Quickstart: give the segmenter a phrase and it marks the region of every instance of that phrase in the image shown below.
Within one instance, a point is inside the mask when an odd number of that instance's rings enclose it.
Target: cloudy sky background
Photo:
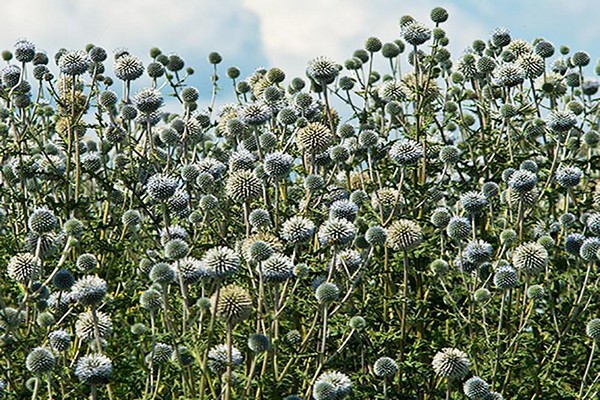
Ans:
[[[377,36],[385,42],[399,37],[398,21],[401,15],[409,14],[430,25],[429,10],[438,5],[448,9],[451,18],[444,25],[451,43],[449,47],[454,59],[476,38],[487,39],[494,27],[507,27],[514,38],[534,39],[541,36],[557,45],[568,44],[573,51],[584,50],[590,53],[593,64],[587,72],[590,76],[600,54],[600,29],[597,24],[600,13],[600,1],[596,0],[484,0],[428,0],[412,1],[390,0],[110,0],[0,0],[0,49],[11,49],[16,39],[25,38],[32,41],[51,56],[61,47],[72,49],[82,48],[90,42],[110,50],[124,48],[143,58],[147,66],[149,48],[157,46],[167,53],[177,53],[197,72],[191,83],[201,87],[206,97],[212,70],[205,57],[211,51],[219,51],[224,59],[221,69],[236,64],[242,71],[242,77],[247,76],[258,66],[284,68],[289,78],[303,74],[307,60],[324,54],[341,63],[370,36]],[[108,73],[112,75],[112,66],[107,66]]]

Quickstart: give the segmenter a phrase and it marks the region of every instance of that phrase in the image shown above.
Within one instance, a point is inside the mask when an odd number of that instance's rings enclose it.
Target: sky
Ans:
[[[600,29],[597,24],[600,11],[600,0],[383,0],[64,0],[0,0],[0,49],[11,49],[16,40],[26,38],[52,56],[59,48],[80,49],[90,42],[111,51],[124,48],[149,63],[148,49],[158,46],[165,54],[178,53],[196,72],[191,83],[199,87],[204,96],[208,96],[211,68],[206,57],[209,52],[218,51],[223,56],[222,73],[232,64],[240,68],[243,77],[250,75],[258,67],[281,67],[289,78],[303,75],[308,60],[323,55],[341,63],[370,36],[375,36],[386,42],[399,38],[399,17],[408,14],[431,26],[429,11],[436,6],[444,6],[449,12],[450,18],[443,26],[447,33],[454,59],[476,38],[487,39],[495,27],[509,28],[513,38],[533,39],[543,37],[558,46],[566,43],[574,51],[585,50],[591,55],[592,64],[587,72],[590,76],[600,55]],[[107,65],[107,70],[112,73],[112,66]]]

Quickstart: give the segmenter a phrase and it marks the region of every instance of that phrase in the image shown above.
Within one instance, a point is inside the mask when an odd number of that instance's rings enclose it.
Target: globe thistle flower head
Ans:
[[[272,346],[269,337],[259,333],[254,333],[249,336],[247,341],[248,345],[248,348],[252,351],[256,353],[266,352],[271,350]]]
[[[262,187],[262,183],[253,171],[245,170],[239,170],[229,175],[226,184],[226,194],[234,201],[240,203],[244,203],[249,201],[259,195]]]
[[[586,326],[586,334],[595,341],[600,343],[600,319],[596,318],[589,321]]]
[[[432,30],[425,25],[417,21],[413,21],[412,23],[409,23],[404,26],[401,31],[403,37],[406,42],[414,46],[418,46],[423,44],[431,38]]]
[[[250,241],[249,239],[247,242],[248,244],[243,250],[244,257],[247,261],[259,263],[267,260],[272,255],[274,250],[270,243],[260,240]]]
[[[489,384],[479,377],[477,376],[473,376],[466,381],[463,385],[463,392],[469,399],[474,400],[483,400],[485,396],[489,395]]]
[[[152,363],[153,366],[160,366],[166,364],[170,360],[172,356],[174,351],[172,346],[161,342],[157,342],[150,353],[146,355],[145,360],[147,364]]]
[[[531,191],[535,186],[538,180],[537,176],[532,172],[527,170],[521,169],[513,172],[508,180],[508,184],[509,188],[515,191],[520,194]]]
[[[236,252],[227,247],[220,246],[218,247],[214,247],[205,253],[202,261],[209,275],[216,278],[223,278],[233,274],[236,272],[240,265],[240,258]]]
[[[178,260],[183,258],[187,256],[189,252],[189,245],[185,241],[181,239],[176,238],[169,241],[165,244],[164,250],[164,254],[167,259],[174,260]]]
[[[461,195],[460,199],[461,205],[465,211],[469,214],[478,214],[482,212],[488,206],[488,202],[485,196],[480,192],[473,191],[469,191]]]
[[[307,76],[321,84],[325,83],[326,84],[331,83],[339,73],[339,68],[337,64],[330,59],[326,57],[320,56],[309,61],[306,71]]]
[[[139,302],[141,307],[145,309],[153,312],[163,307],[163,301],[161,293],[157,290],[153,288],[149,288],[143,292],[140,296]]]
[[[530,275],[538,274],[546,268],[548,261],[548,252],[542,245],[532,242],[522,244],[515,249],[512,256],[513,263],[516,268]]]
[[[268,176],[278,178],[284,178],[288,176],[290,172],[293,162],[293,158],[288,154],[280,152],[273,152],[265,155],[264,160],[264,169]]]
[[[287,256],[280,253],[276,253],[269,257],[261,266],[263,278],[268,282],[282,282],[293,277],[294,275],[294,265],[291,259]]]
[[[492,255],[493,249],[490,243],[481,240],[476,240],[468,243],[465,247],[463,251],[463,256],[470,262],[478,265],[483,263],[489,261]]]
[[[211,310],[215,310],[215,316],[220,319],[232,324],[236,324],[249,318],[252,310],[252,299],[246,290],[239,286],[233,284],[225,287],[221,288],[219,294],[215,293],[211,298]]]
[[[528,79],[534,79],[540,77],[544,73],[545,67],[545,63],[544,59],[540,56],[534,53],[529,53],[521,56],[517,59],[517,64],[520,65],[525,73],[525,77]]]
[[[556,172],[556,179],[558,183],[561,187],[575,187],[580,183],[583,173],[578,167],[574,166],[564,166],[559,168]]]
[[[358,206],[354,203],[348,200],[341,199],[343,200],[337,200],[332,203],[329,210],[329,218],[332,219],[338,218],[341,219],[345,219],[351,222],[355,220],[358,210]]]
[[[386,242],[387,238],[387,231],[382,226],[376,225],[377,226],[372,226],[368,228],[365,234],[365,239],[369,245],[374,246],[384,246]]]
[[[16,281],[24,284],[39,277],[42,272],[42,266],[40,260],[30,253],[21,253],[12,257],[9,262],[7,268],[7,275]]]
[[[208,361],[207,365],[211,371],[217,374],[223,374],[226,370],[228,359],[227,352],[228,354],[227,346],[224,344],[219,344],[210,349],[208,356]],[[243,357],[240,351],[237,348],[233,347],[231,349],[231,363],[232,367],[236,367],[242,364],[243,360]]]
[[[28,222],[28,226],[30,230],[34,232],[39,234],[43,234],[54,231],[58,225],[58,222],[53,212],[44,206],[39,208],[35,209],[33,213],[29,216]]]
[[[388,357],[382,357],[377,359],[373,366],[373,370],[376,376],[386,378],[392,378],[398,371],[398,366],[396,362],[392,358]]]
[[[513,87],[519,85],[523,83],[526,76],[525,71],[521,65],[514,63],[506,63],[497,68],[494,72],[494,76],[496,84],[500,86],[509,87]]]
[[[48,336],[50,347],[54,350],[58,352],[62,352],[68,350],[71,345],[71,335],[67,332],[63,330],[56,330],[49,333]]]
[[[467,238],[471,235],[471,223],[467,218],[455,216],[450,219],[446,228],[446,232],[451,239],[458,241],[463,240]]]
[[[281,235],[282,239],[291,243],[292,244],[299,244],[305,242],[311,238],[315,230],[315,224],[309,219],[300,215],[296,215],[285,221],[282,226]]]
[[[172,283],[175,281],[176,275],[174,270],[171,265],[165,262],[158,262],[152,266],[150,271],[149,276],[153,283],[157,283],[163,285],[167,285]]]
[[[88,343],[96,339],[95,335],[94,318],[91,311],[87,311],[80,314],[75,324],[75,333],[78,338],[84,342]],[[98,323],[98,332],[101,340],[106,339],[112,334],[113,330],[112,322],[109,316],[100,311],[96,311],[96,315]]]
[[[127,53],[120,56],[116,58],[114,64],[114,68],[115,76],[119,79],[123,81],[131,81],[135,80],[143,75],[144,71],[144,67],[141,59],[133,55]]]
[[[88,273],[96,269],[98,265],[98,260],[93,254],[85,253],[80,255],[77,259],[76,263],[76,267],[79,271]]]
[[[57,271],[52,280],[52,282],[55,288],[60,291],[67,291],[71,288],[75,281],[74,277],[69,270],[65,269],[61,269]]]
[[[600,249],[600,237],[587,237],[581,245],[579,254],[582,259],[590,262],[598,260],[598,252]]]
[[[18,66],[14,65],[8,65],[1,70],[0,73],[1,80],[3,85],[8,88],[12,88],[19,84],[21,74],[21,70]]]
[[[22,39],[17,41],[14,45],[14,56],[16,60],[22,63],[27,63],[32,61],[36,55],[34,43],[24,39]]]
[[[85,306],[93,307],[98,305],[103,300],[107,293],[107,284],[105,280],[94,275],[87,275],[77,280],[71,288],[71,291],[73,300]]]
[[[315,291],[315,297],[319,303],[324,304],[330,303],[338,300],[340,292],[338,286],[333,283],[329,282],[324,282],[319,285]]]
[[[315,386],[313,388],[313,395],[316,400],[328,400],[330,399],[341,400],[347,397],[351,393],[352,387],[352,383],[348,377],[344,374],[340,372],[336,371],[326,371],[319,376],[315,382]],[[320,384],[326,384],[330,385],[333,389],[333,397],[315,396],[315,388]]]
[[[553,130],[559,132],[565,132],[572,128],[576,125],[577,121],[575,114],[569,110],[552,110],[548,115],[546,121],[548,127]]]
[[[570,233],[565,239],[565,251],[572,255],[579,256],[581,247],[586,238],[585,236],[579,233]]]
[[[36,347],[29,353],[26,359],[26,366],[29,371],[35,374],[41,374],[50,372],[54,367],[56,363],[56,360],[52,352],[45,348],[41,347]]]
[[[269,212],[263,209],[254,209],[249,215],[249,222],[253,229],[258,230],[266,230],[270,228],[272,224],[271,218]]]
[[[552,57],[554,55],[555,51],[554,45],[550,42],[545,40],[541,40],[535,45],[534,49],[535,53],[545,59],[548,58]]]
[[[74,375],[82,382],[91,385],[104,385],[109,383],[113,370],[112,361],[105,355],[98,353],[94,353],[81,357],[78,361],[75,368]]]
[[[331,218],[323,223],[320,227],[318,233],[318,239],[321,245],[345,245],[351,242],[356,237],[357,229],[353,223],[345,219],[335,218]]]
[[[146,190],[149,196],[154,199],[160,201],[165,201],[175,194],[178,184],[176,178],[170,176],[162,173],[158,173],[151,176],[148,180],[146,186]]]
[[[205,267],[203,263],[199,260],[193,257],[186,257],[181,259],[180,259],[172,265],[173,270],[175,271],[177,276],[176,280],[178,280],[180,274],[184,283],[189,284],[197,282],[201,279],[209,276],[208,272]]]
[[[76,50],[74,51],[69,51],[61,56],[58,62],[58,66],[61,73],[70,76],[76,76],[84,74],[88,69],[90,65],[91,61],[88,54],[84,51],[80,50]]]
[[[394,101],[403,101],[407,99],[407,95],[405,91],[405,86],[401,81],[395,80],[390,80],[383,83],[380,87],[378,91],[379,97],[387,102]]]
[[[434,370],[438,376],[452,380],[458,380],[464,378],[469,372],[470,362],[466,353],[454,348],[444,348],[435,355],[433,359],[432,364]]]
[[[517,274],[515,270],[512,266],[508,265],[502,265],[496,269],[493,279],[495,286],[499,288],[504,290],[509,289],[516,287],[518,281]]]
[[[393,144],[389,151],[389,155],[390,159],[396,163],[402,166],[412,165],[416,163],[420,160],[423,155],[422,149],[418,142],[411,139],[401,139]]]
[[[501,27],[499,27],[493,30],[490,38],[493,45],[500,48],[505,46],[509,44],[512,40],[508,29]]]
[[[300,151],[312,153],[313,154],[321,153],[327,149],[333,139],[333,136],[329,128],[325,125],[319,122],[311,122],[296,131],[296,143]]]
[[[134,95],[133,99],[133,103],[137,110],[145,114],[149,114],[158,111],[162,106],[164,101],[162,94],[158,90],[151,88],[147,88],[141,90]]]
[[[532,285],[528,287],[527,292],[527,298],[531,300],[538,301],[542,300],[544,298],[545,294],[545,289],[540,285]]]
[[[491,292],[486,288],[479,288],[481,289],[477,289],[474,293],[474,300],[478,303],[484,303],[488,301],[491,297]]]
[[[260,102],[254,102],[256,103],[251,103],[244,107],[241,112],[240,119],[244,124],[251,126],[259,126],[267,122],[271,118],[272,114],[270,109],[267,104]]]

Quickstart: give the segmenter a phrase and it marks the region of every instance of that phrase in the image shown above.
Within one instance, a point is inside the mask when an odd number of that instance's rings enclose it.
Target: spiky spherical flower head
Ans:
[[[541,40],[535,45],[534,49],[535,53],[542,57],[543,58],[548,58],[553,56],[555,52],[555,49],[553,44],[552,43],[545,40]]]
[[[330,59],[326,57],[321,56],[310,60],[307,66],[306,74],[311,78],[317,82],[323,84],[323,83],[327,84],[332,82],[339,73],[339,68],[337,64]]]
[[[76,76],[84,74],[88,69],[91,63],[89,56],[85,51],[79,50],[69,51],[62,55],[58,61],[58,65],[61,73],[71,76]]]
[[[600,213],[594,213],[590,215],[589,215],[586,220],[585,222],[590,231],[595,235],[600,235]]]
[[[163,307],[163,301],[161,293],[157,289],[151,288],[144,291],[140,296],[139,300],[141,307],[145,309],[153,312]]]
[[[278,178],[284,178],[288,176],[290,172],[293,162],[293,158],[289,154],[280,152],[273,152],[265,155],[264,160],[264,169],[268,176]]]
[[[94,353],[81,357],[78,361],[74,373],[81,382],[91,385],[103,385],[108,384],[112,375],[113,369],[112,361],[105,355],[98,353]]]
[[[586,334],[596,342],[600,342],[600,319],[596,318],[589,321],[586,327]]]
[[[460,196],[460,201],[461,205],[465,211],[469,214],[478,214],[485,210],[488,205],[488,202],[485,196],[480,192],[473,191],[469,191]]]
[[[147,88],[141,90],[134,95],[133,99],[133,103],[137,110],[145,114],[149,114],[154,112],[160,109],[163,104],[164,100],[161,92],[156,89],[152,88]]]
[[[365,234],[365,239],[369,245],[374,246],[384,246],[386,242],[387,238],[387,231],[382,226],[376,225],[377,226],[372,226],[368,228]]]
[[[240,120],[245,124],[252,126],[259,126],[265,123],[270,119],[272,115],[271,110],[268,105],[262,102],[257,102],[249,104],[241,110]]]
[[[252,299],[246,290],[239,286],[233,284],[222,288],[218,294],[216,292],[211,298],[211,310],[215,310],[216,312],[215,316],[229,323],[234,324],[245,320],[249,318],[252,310]]]
[[[50,372],[54,368],[56,361],[54,356],[51,351],[45,348],[41,347],[36,347],[29,353],[26,359],[26,366],[29,371],[35,374],[41,374]]]
[[[75,238],[80,238],[83,234],[84,230],[84,226],[82,222],[75,218],[71,218],[64,223],[63,227],[63,231],[68,235]]]
[[[477,289],[474,293],[474,300],[478,303],[484,303],[488,301],[491,297],[491,292],[486,288],[479,288],[481,289]]]
[[[294,265],[291,259],[287,256],[277,252],[267,259],[261,266],[263,278],[269,282],[282,282],[293,277],[294,275]]]
[[[145,360],[149,365],[151,361],[153,366],[160,366],[166,364],[170,360],[172,356],[174,351],[172,346],[161,342],[157,342],[154,346],[151,352],[146,355]]]
[[[402,29],[402,34],[405,41],[414,46],[417,46],[422,44],[429,40],[432,32],[430,28],[423,24],[417,21],[412,20],[412,23],[408,23]]]
[[[526,170],[521,169],[512,173],[508,180],[508,184],[509,188],[520,194],[523,194],[532,190],[535,186],[538,180],[537,176],[533,172]]]
[[[338,218],[343,219],[350,221],[355,221],[358,210],[358,206],[354,203],[348,200],[343,199],[341,200],[337,200],[332,203],[329,210],[329,218],[332,219]]]
[[[30,253],[21,253],[12,257],[9,262],[7,268],[8,276],[17,281],[24,284],[39,277],[42,272],[42,266],[39,259]]]
[[[203,278],[208,276],[208,273],[203,263],[199,260],[195,258],[191,257],[186,257],[181,259],[174,263],[173,268],[176,272],[178,277],[180,273],[184,283],[189,284],[194,283]]]
[[[387,230],[387,236],[386,245],[394,250],[407,251],[419,245],[423,239],[422,231],[418,224],[413,221],[405,219],[401,219],[393,222]]]
[[[164,248],[164,254],[167,259],[174,260],[178,260],[186,257],[189,251],[189,246],[184,240],[175,238],[167,242]]]
[[[458,380],[464,378],[469,372],[470,362],[466,353],[460,350],[453,348],[444,348],[436,354],[433,359],[432,364],[434,370],[438,376],[452,380]]]
[[[242,252],[244,256],[244,258],[248,261],[260,263],[266,260],[272,255],[274,251],[272,245],[266,241],[260,240],[247,240],[244,244]]]
[[[398,371],[398,366],[396,362],[392,358],[388,357],[382,357],[377,359],[374,365],[373,369],[376,376],[386,378],[390,378],[394,376]]]
[[[556,109],[551,111],[548,115],[546,121],[548,127],[553,130],[559,132],[565,132],[572,128],[577,124],[577,120],[576,116],[572,111],[568,110],[560,110]]]
[[[357,230],[354,224],[346,219],[332,218],[324,222],[320,227],[318,233],[318,240],[323,245],[344,245],[350,243],[356,237]]]
[[[75,281],[74,277],[70,271],[66,269],[61,269],[57,271],[52,280],[52,282],[55,288],[60,291],[66,291],[70,290]]]
[[[119,79],[125,81],[132,81],[142,76],[144,72],[144,67],[141,59],[136,56],[129,54],[124,54],[119,57],[115,60],[114,67],[115,76]]]
[[[511,38],[510,33],[508,29],[502,27],[498,27],[493,31],[490,38],[492,43],[495,47],[503,47],[509,44],[511,40]]]
[[[269,337],[265,335],[258,333],[254,333],[249,336],[247,342],[250,350],[256,353],[266,352],[271,350],[271,342]]]
[[[312,122],[299,129],[296,133],[296,143],[299,149],[299,150],[313,154],[321,153],[328,148],[333,138],[331,131],[327,126],[319,122]]]
[[[431,10],[430,15],[431,20],[437,24],[441,23],[446,22],[449,16],[447,10],[441,7],[436,7]]]
[[[504,290],[509,289],[516,287],[518,281],[517,274],[516,270],[512,266],[508,265],[502,265],[496,269],[493,279],[495,286],[499,288]]]
[[[600,237],[590,237],[585,239],[581,245],[579,253],[582,258],[587,261],[594,261],[598,260],[598,252],[600,249]]]
[[[71,345],[71,335],[67,332],[63,330],[55,330],[57,331],[49,332],[48,337],[49,343],[53,350],[58,352],[62,352],[68,350]]]
[[[583,51],[578,51],[571,56],[571,62],[574,66],[578,67],[582,67],[587,66],[590,62],[590,57],[588,53]]]
[[[236,252],[229,248],[223,246],[219,246],[208,250],[203,257],[202,262],[210,276],[217,278],[223,278],[235,273],[240,265],[240,259]]]
[[[71,288],[71,291],[73,300],[83,305],[92,307],[98,305],[103,300],[107,293],[107,285],[106,281],[99,277],[94,275],[87,275],[77,280]]]
[[[465,247],[463,251],[463,256],[470,262],[478,265],[485,262],[489,261],[492,255],[493,249],[491,244],[482,240],[475,240],[469,242]]]
[[[440,161],[441,161],[445,164],[449,165],[453,165],[460,160],[461,151],[456,146],[452,145],[446,145],[440,148],[439,157]]]
[[[463,389],[464,393],[469,399],[474,400],[482,400],[485,396],[489,394],[489,384],[479,377],[477,376],[473,376],[464,382]]]
[[[220,344],[215,346],[209,351],[208,356],[208,360],[207,364],[210,370],[215,373],[220,374],[224,373],[226,370],[228,359],[227,352],[228,354],[227,346],[224,344]],[[234,367],[241,365],[243,361],[243,357],[240,351],[237,348],[233,347],[231,349],[231,365]]]
[[[525,73],[525,77],[528,79],[534,79],[540,77],[544,73],[545,65],[544,59],[540,56],[533,53],[528,53],[530,54],[525,54],[518,58],[517,62],[523,69]]]
[[[360,331],[366,328],[367,324],[365,319],[361,316],[354,316],[349,320],[348,324],[353,330]]]
[[[80,255],[77,259],[76,263],[76,267],[79,271],[84,272],[90,272],[94,270],[98,265],[98,261],[95,255],[86,253]]]
[[[407,95],[405,89],[405,85],[401,81],[395,80],[390,80],[383,83],[380,87],[378,91],[379,97],[387,102],[396,101],[403,101],[407,99]]]
[[[35,47],[34,43],[24,39],[22,39],[17,41],[14,45],[14,56],[17,61],[24,63],[31,62],[34,58],[36,54]]]
[[[245,170],[239,170],[229,175],[226,185],[226,194],[234,201],[240,203],[245,203],[256,197],[260,194],[262,186],[261,182],[253,171]]]
[[[331,383],[327,382],[316,382],[313,387],[312,395],[315,400],[336,400],[337,396],[335,388]]]
[[[391,160],[400,165],[403,166],[411,165],[416,163],[422,158],[423,154],[422,148],[419,143],[411,139],[406,139],[406,138],[398,141],[393,144],[389,151],[389,156]]]
[[[527,297],[532,300],[537,301],[539,301],[543,299],[545,295],[545,289],[540,285],[535,284],[537,285],[532,285],[528,287],[527,292]]]
[[[463,240],[469,237],[471,233],[471,223],[467,218],[463,217],[453,216],[450,220],[446,228],[446,232],[451,239],[458,241]]]
[[[579,233],[570,233],[565,239],[565,251],[572,255],[579,256],[581,247],[586,238],[585,236]]]
[[[175,281],[176,275],[174,270],[171,265],[165,262],[158,262],[152,266],[150,271],[149,276],[153,283],[157,283],[163,285],[167,285],[172,283]]]
[[[523,83],[526,76],[525,71],[521,65],[517,64],[509,63],[505,63],[495,70],[494,75],[496,82],[499,86],[509,87],[513,87],[519,85]]]
[[[309,219],[300,215],[296,215],[285,221],[282,226],[281,238],[293,244],[299,244],[305,242],[311,238],[315,230],[315,224]]]
[[[53,212],[45,207],[41,207],[36,209],[29,217],[28,221],[28,225],[29,229],[36,233],[41,234],[51,232],[55,230],[58,224],[58,222]]]
[[[556,172],[556,179],[558,183],[561,187],[572,187],[576,186],[580,183],[583,173],[579,167],[573,166],[564,166],[559,168]]]
[[[339,298],[340,291],[337,285],[333,283],[329,282],[324,282],[319,285],[315,291],[315,296],[318,302],[322,304],[326,304],[335,301]]]
[[[315,382],[315,389],[320,383],[329,384],[333,389],[333,397],[316,397],[314,387],[313,390],[313,394],[316,400],[330,400],[328,399],[342,400],[351,393],[352,387],[352,383],[348,377],[344,374],[340,372],[336,371],[328,371],[323,373],[319,377]]]
[[[160,201],[165,201],[172,197],[176,190],[178,185],[176,178],[170,176],[162,173],[158,173],[151,176],[148,180],[146,186],[146,190],[149,196],[154,199]]]
[[[483,400],[503,400],[503,396],[500,393],[496,392],[490,392],[489,394],[483,397]]]
[[[96,339],[94,324],[94,317],[91,311],[87,311],[79,314],[75,323],[75,334],[78,338],[87,343]],[[113,328],[111,318],[101,311],[96,311],[96,317],[98,320],[98,333],[101,339],[107,339],[112,334]]]
[[[548,262],[548,252],[542,245],[532,242],[522,244],[515,249],[512,256],[513,263],[516,268],[530,275],[532,275],[543,272]]]

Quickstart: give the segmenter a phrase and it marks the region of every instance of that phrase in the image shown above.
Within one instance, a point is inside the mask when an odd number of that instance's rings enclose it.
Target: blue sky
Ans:
[[[315,56],[326,55],[341,63],[370,36],[376,36],[385,41],[391,41],[399,36],[398,19],[406,13],[428,24],[430,8],[437,6],[447,7],[451,19],[444,25],[451,42],[449,46],[454,58],[476,38],[487,39],[494,27],[503,26],[510,30],[513,37],[530,40],[541,36],[557,45],[568,44],[573,51],[584,50],[590,52],[594,66],[600,56],[600,29],[597,25],[600,14],[600,0],[437,0],[406,1],[398,0],[114,0],[1,0],[0,49],[11,49],[16,39],[27,38],[52,55],[61,47],[71,49],[82,48],[90,42],[112,50],[124,47],[148,61],[148,48],[155,46],[167,53],[179,53],[197,72],[193,83],[205,88],[200,82],[209,82],[210,69],[205,56],[211,51],[219,51],[223,56],[222,70],[231,65],[238,65],[245,77],[258,66],[283,68],[289,77],[302,75],[307,61]],[[593,66],[586,72],[593,75]]]

